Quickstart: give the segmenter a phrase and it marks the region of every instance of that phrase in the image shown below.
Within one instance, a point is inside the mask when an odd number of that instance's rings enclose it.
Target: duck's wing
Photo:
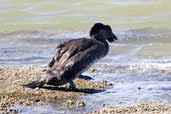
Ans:
[[[58,45],[56,49],[57,49],[57,51],[55,55],[52,59],[50,63],[49,64],[49,68],[51,68],[55,63],[56,62],[69,60],[68,59],[77,53],[81,51],[83,51],[89,48],[95,44],[95,41],[91,39],[83,38],[79,38],[81,39],[76,39],[68,41]]]

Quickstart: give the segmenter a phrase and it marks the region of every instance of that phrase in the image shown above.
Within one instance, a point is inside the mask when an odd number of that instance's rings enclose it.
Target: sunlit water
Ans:
[[[171,9],[169,5],[169,0],[155,0],[157,1],[149,0],[128,0],[90,1],[81,1],[75,0],[67,1],[41,1],[37,2],[33,0],[20,2],[16,0],[12,1],[8,0],[2,0],[3,5],[0,5],[0,15],[2,16],[0,20],[1,25],[0,44],[0,67],[15,67],[13,66],[21,67],[47,67],[48,62],[50,61],[55,52],[55,47],[61,42],[80,37],[88,37],[88,32],[93,23],[98,22],[102,22],[110,24],[119,40],[111,44],[110,45],[110,52],[106,57],[93,66],[97,71],[93,73],[87,72],[84,73],[94,78],[94,81],[102,80],[106,80],[115,85],[110,89],[108,89],[104,92],[86,96],[79,99],[87,103],[85,108],[68,109],[56,104],[50,104],[46,106],[36,106],[26,107],[16,106],[22,114],[40,114],[49,113],[53,114],[60,113],[80,113],[92,111],[104,106],[125,105],[146,102],[164,102],[171,103],[171,43],[171,33],[170,29]]]

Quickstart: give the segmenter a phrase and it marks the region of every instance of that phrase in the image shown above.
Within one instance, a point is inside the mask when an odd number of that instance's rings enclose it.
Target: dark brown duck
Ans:
[[[57,52],[50,63],[49,64],[49,68],[46,72],[47,76],[38,81],[33,82],[28,84],[26,84],[26,86],[32,88],[41,87],[46,84],[48,85],[59,86],[65,84],[69,82],[70,84],[70,88],[75,88],[75,86],[72,80],[78,77],[85,71],[94,63],[98,60],[108,54],[109,48],[107,41],[112,42],[118,38],[113,34],[111,27],[109,25],[105,25],[101,23],[97,23],[91,28],[90,33],[90,35],[91,39],[85,38],[81,38],[68,41],[61,44],[57,46]]]

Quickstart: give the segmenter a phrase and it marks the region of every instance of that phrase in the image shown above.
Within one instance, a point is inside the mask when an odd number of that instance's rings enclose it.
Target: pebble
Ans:
[[[91,71],[91,73],[94,73],[96,70],[94,67]]]
[[[138,86],[138,90],[141,90],[143,88],[139,87]]]
[[[66,106],[70,107],[74,106],[75,102],[71,100],[67,100],[66,102]]]
[[[77,107],[85,107],[86,106],[85,102],[81,101],[77,103]]]

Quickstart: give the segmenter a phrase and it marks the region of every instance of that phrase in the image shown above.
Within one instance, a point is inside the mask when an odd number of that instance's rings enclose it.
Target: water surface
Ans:
[[[114,29],[130,29],[150,27],[161,28],[170,28],[169,24],[170,24],[171,13],[170,0],[109,0],[105,1],[91,0],[82,1],[78,0],[55,0],[51,1],[45,0],[40,1],[30,0],[25,0],[21,1],[15,0],[0,0],[0,9],[1,9],[0,13],[1,17],[0,19],[1,27],[0,32],[6,32],[20,30],[33,30],[33,28],[37,30],[53,31],[58,32],[68,31],[75,30],[73,31],[83,30],[87,30],[93,23],[98,22],[104,22],[112,25]]]

